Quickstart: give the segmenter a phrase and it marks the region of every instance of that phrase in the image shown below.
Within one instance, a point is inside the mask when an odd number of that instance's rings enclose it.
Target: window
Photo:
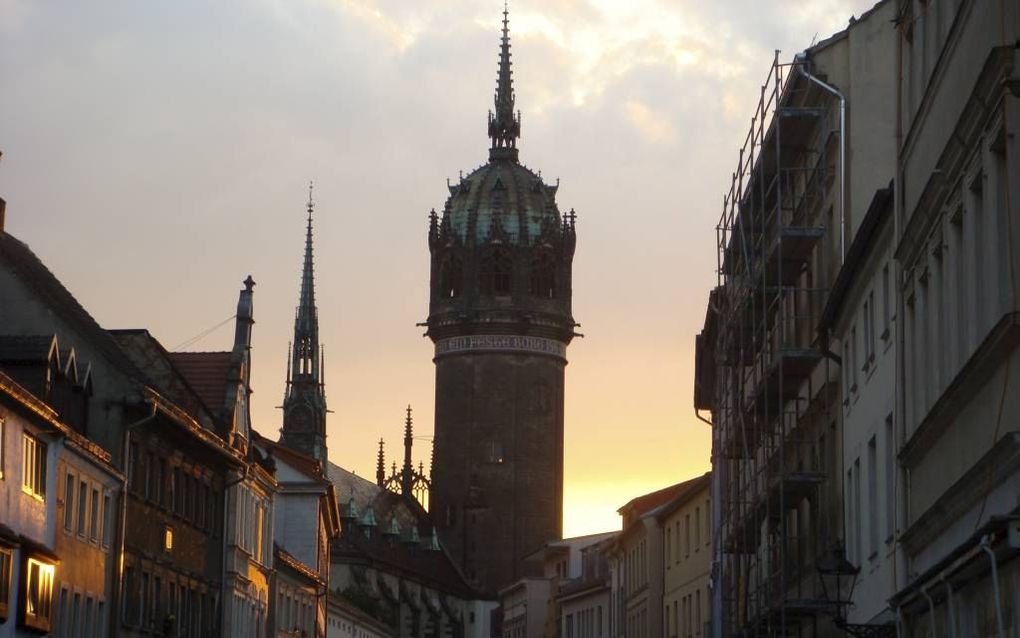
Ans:
[[[91,492],[91,497],[89,517],[90,531],[90,540],[94,542],[98,540],[99,534],[99,492],[97,488],[93,488]]]
[[[71,628],[66,633],[69,635],[73,635],[73,633],[77,628],[81,627],[81,594],[76,592],[73,596],[73,601],[71,611]]]
[[[485,295],[505,296],[510,294],[512,279],[512,259],[509,252],[504,248],[498,246],[488,250],[482,258],[480,270],[480,292]]]
[[[695,510],[694,538],[695,547],[695,551],[698,552],[701,544],[700,538],[701,536],[701,522],[700,507],[696,507]]]
[[[108,547],[110,543],[110,536],[112,528],[112,517],[113,513],[111,509],[111,497],[109,492],[105,492],[103,498],[103,519],[102,540],[102,544],[104,547]]]
[[[45,563],[30,557],[27,561],[26,566],[25,599],[26,603],[25,612],[25,624],[30,627],[44,631],[48,631],[50,627],[50,618],[52,603],[52,595],[53,581],[55,569],[53,564]]]
[[[869,355],[871,338],[871,326],[869,322],[870,315],[870,300],[866,299],[863,306],[862,315],[864,346],[864,360],[861,366],[862,371],[868,371],[870,364],[870,359]]]
[[[45,499],[46,463],[46,444],[26,432],[23,436],[23,452],[22,485],[23,491],[39,499]]]
[[[164,551],[168,552],[172,551],[173,547],[174,540],[173,529],[169,526],[164,527],[164,541],[163,543]]]
[[[58,611],[58,635],[63,636],[69,635],[67,628],[74,627],[72,620],[68,615],[70,611],[68,607],[69,603],[69,591],[66,586],[61,588]]]
[[[531,261],[530,291],[532,295],[544,299],[554,299],[556,295],[555,277],[556,267],[556,261],[551,251],[547,249],[540,249]]]
[[[5,465],[4,461],[5,437],[5,419],[0,415],[0,480],[4,479],[4,469]]]
[[[889,340],[890,332],[891,308],[891,302],[890,273],[888,262],[883,268],[882,275],[882,293],[883,313],[882,318],[883,320],[881,338],[885,341]]]
[[[94,604],[94,600],[89,595],[85,601],[84,623],[83,628],[87,631],[94,626],[93,608]]]
[[[149,603],[150,590],[149,589],[149,574],[143,571],[141,574],[141,583],[140,610],[139,617],[141,621],[141,626],[144,628],[149,626],[151,619],[151,606]]]
[[[0,622],[8,616],[9,610],[9,603],[11,595],[11,588],[13,556],[12,550],[8,548],[0,548]]]
[[[83,537],[85,534],[85,528],[87,507],[88,487],[87,483],[84,480],[79,481],[77,513],[77,533]]]
[[[93,638],[98,638],[107,635],[105,609],[105,602],[101,600],[97,604],[97,613],[96,622],[94,626]]]
[[[869,555],[873,556],[877,554],[879,541],[879,531],[878,483],[877,444],[876,437],[872,436],[868,443],[867,453],[868,457],[868,509]]]
[[[705,505],[705,542],[706,546],[710,545],[712,534],[711,512],[710,505],[710,500],[706,498]]]
[[[862,556],[862,537],[861,514],[862,510],[861,505],[861,463],[859,458],[855,460],[853,467],[853,503],[854,517],[852,520],[854,548],[853,547],[854,562],[859,564]]]
[[[133,567],[127,566],[124,572],[123,588],[125,604],[122,607],[122,619],[125,624],[132,625],[135,623],[135,607],[136,603],[135,580],[135,571]]]
[[[141,462],[139,445],[136,441],[131,441],[129,447],[129,456],[130,466],[128,479],[129,478],[131,488],[137,492],[139,489],[140,464]]]
[[[155,458],[153,452],[147,452],[145,456],[143,475],[144,477],[144,495],[146,499],[155,500],[156,496],[155,480]]]
[[[701,633],[701,590],[696,588],[695,593],[695,633]]]
[[[851,328],[850,337],[851,356],[849,369],[851,376],[851,391],[855,393],[858,387],[857,366],[853,364],[859,361],[858,352],[858,346],[856,336],[856,326]]]
[[[439,296],[446,299],[458,297],[461,293],[461,289],[463,277],[463,268],[461,258],[454,254],[448,254],[444,256],[440,265],[439,282]]]
[[[184,512],[184,495],[185,491],[182,479],[182,473],[180,467],[175,467],[173,474],[173,488],[175,496],[173,509],[176,514],[183,516]]]
[[[164,502],[164,491],[166,464],[165,459],[160,458],[153,465],[153,480],[152,499],[157,505],[162,506]]]
[[[689,556],[691,548],[691,519],[690,514],[686,514],[684,522],[685,532],[685,536],[684,540],[685,546],[685,557]]]
[[[893,416],[890,412],[885,421],[885,482],[886,504],[886,543],[891,542],[895,531],[895,480],[897,469],[896,451],[893,426]]]
[[[74,516],[73,518],[74,506],[74,493],[76,482],[75,476],[71,473],[67,473],[65,480],[64,501],[64,526],[67,531],[71,531],[73,528]]]
[[[862,365],[862,370],[867,371],[870,367],[874,360],[875,354],[875,312],[874,291],[870,291],[863,307],[864,343],[864,353],[865,359]]]
[[[162,594],[162,582],[160,577],[155,576],[153,582],[152,595],[153,599],[151,608],[153,616],[157,624],[157,630],[161,629],[161,618],[163,618],[161,592]]]
[[[260,505],[257,510],[256,535],[255,558],[257,562],[262,563],[263,561],[264,534],[265,528],[265,508]]]

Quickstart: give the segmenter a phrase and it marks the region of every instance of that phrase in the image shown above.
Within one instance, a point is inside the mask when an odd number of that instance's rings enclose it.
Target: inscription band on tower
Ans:
[[[444,356],[483,351],[512,352],[521,352],[551,356],[566,361],[566,345],[559,341],[541,337],[514,335],[468,335],[452,337],[440,340],[435,343],[435,358]]]

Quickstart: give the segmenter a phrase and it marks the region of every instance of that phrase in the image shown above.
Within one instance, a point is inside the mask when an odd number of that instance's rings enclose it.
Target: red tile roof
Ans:
[[[625,527],[633,517],[641,516],[650,512],[656,508],[664,505],[675,499],[679,498],[690,490],[699,488],[708,475],[702,475],[635,498],[618,509],[618,513],[624,516]]]
[[[215,415],[220,415],[225,406],[226,396],[229,380],[232,352],[181,352],[168,354],[170,360],[208,409]]]

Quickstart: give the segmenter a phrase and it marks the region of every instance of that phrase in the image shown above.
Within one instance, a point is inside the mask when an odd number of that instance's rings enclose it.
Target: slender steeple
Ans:
[[[514,110],[515,102],[508,21],[508,8],[505,3],[503,15],[503,22],[496,90],[494,100],[494,111],[489,112],[488,126],[489,136],[491,140],[490,161],[501,159],[517,160],[518,154],[515,143],[520,136],[520,112]]]
[[[379,443],[379,447],[377,461],[376,475],[377,485],[380,487],[385,487],[385,482],[386,478],[385,473],[384,448],[384,440],[380,438]]]
[[[309,183],[305,247],[299,301],[296,311],[293,345],[290,353],[287,386],[283,407],[284,417],[281,440],[283,444],[318,460],[324,466],[327,456],[325,441],[325,424],[326,406],[321,362],[322,350],[319,343],[317,313],[314,294],[313,219],[314,203],[312,198],[313,186]]]
[[[296,312],[294,344],[292,367],[294,374],[310,374],[318,381],[319,375],[319,354],[317,312],[315,304],[314,285],[313,237],[312,215],[314,208],[312,197],[313,184],[309,183],[309,199],[307,205],[307,222],[305,248],[299,302]]]
[[[406,410],[404,437],[404,459],[401,477],[401,493],[406,496],[411,497],[414,478],[412,459],[413,431],[412,409],[409,404]]]

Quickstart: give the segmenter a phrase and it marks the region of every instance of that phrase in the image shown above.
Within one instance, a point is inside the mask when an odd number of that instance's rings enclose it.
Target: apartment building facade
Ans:
[[[710,603],[709,580],[712,558],[712,539],[710,485],[710,473],[698,478],[681,494],[666,505],[657,516],[663,535],[663,636],[670,638],[702,638],[708,636],[709,611]]]
[[[1020,175],[1017,133],[1020,128],[1020,62],[1017,45],[1020,34],[1020,10],[1015,3],[899,0],[897,198],[895,204],[898,307],[903,319],[901,328],[896,429],[903,480],[898,484],[899,578],[892,603],[900,614],[902,635],[1003,635],[1017,631],[1018,599],[1008,594],[1020,584],[1020,539],[1017,518],[1020,513],[1020,352],[1017,282],[1020,278]]]

